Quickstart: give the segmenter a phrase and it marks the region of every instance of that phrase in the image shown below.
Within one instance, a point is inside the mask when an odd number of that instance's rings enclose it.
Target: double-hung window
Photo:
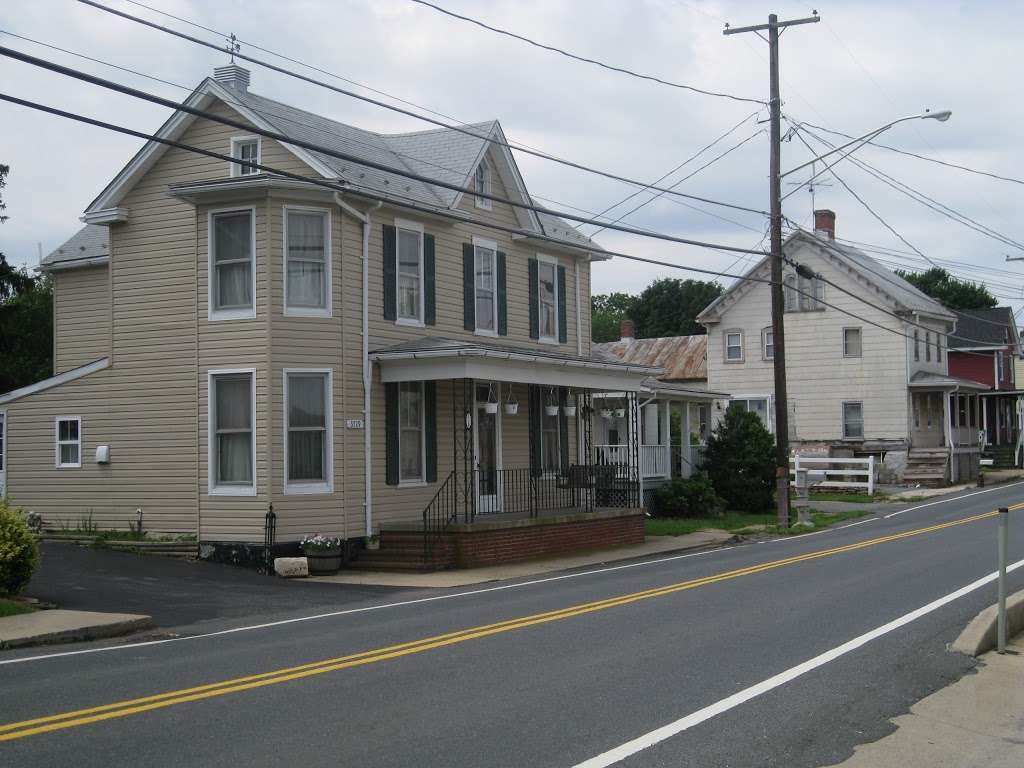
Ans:
[[[478,238],[474,238],[474,261],[475,323],[477,332],[485,334],[497,334],[497,282],[496,243]]]
[[[311,316],[329,316],[331,311],[330,288],[330,216],[329,211],[291,207],[284,208],[285,277],[285,310],[287,314]]]
[[[399,482],[419,482],[424,480],[425,450],[425,415],[423,382],[413,381],[399,383]]]
[[[996,386],[998,389],[1004,379],[1004,370],[1005,362],[1004,353],[1000,351],[995,352],[996,366]]]
[[[254,209],[211,212],[209,220],[209,265],[209,296],[211,320],[255,317],[255,292]]]
[[[774,339],[772,327],[767,327],[762,330],[762,351],[764,360],[774,360]]]
[[[931,362],[931,348],[932,344],[931,339],[931,332],[926,330],[925,337],[925,348],[926,362]]]
[[[478,195],[487,195],[491,194],[491,183],[490,178],[491,170],[489,165],[484,158],[477,167],[474,178],[474,188]],[[486,197],[477,196],[475,199],[475,204],[477,208],[488,210],[492,209],[492,201]]]
[[[285,401],[285,488],[287,493],[327,493],[332,491],[331,388],[331,373],[326,370],[286,369],[284,373]]]
[[[209,371],[209,433],[209,490],[211,494],[228,495],[255,495],[255,453],[254,428],[255,394],[253,369]]]
[[[261,164],[260,138],[256,136],[232,137],[231,144],[231,156],[236,159],[257,164]],[[260,170],[251,166],[231,162],[231,176],[244,176],[258,174]]]
[[[548,415],[546,407],[541,413],[541,448],[542,470],[545,475],[558,475],[560,471],[561,452],[560,439],[560,424],[558,415]]]
[[[55,422],[55,463],[58,468],[78,468],[82,466],[81,457],[82,446],[81,439],[81,418],[77,416],[70,417],[58,417]]]
[[[413,222],[396,221],[397,237],[397,317],[399,321],[418,323],[423,322],[424,297],[423,284],[423,227]]]
[[[863,404],[859,401],[845,402],[842,404],[843,430],[843,439],[861,439],[864,437],[863,420]]]
[[[725,362],[740,362],[744,359],[743,350],[743,335],[741,331],[736,330],[725,332],[724,336],[725,344]]]
[[[858,358],[862,356],[862,332],[860,328],[843,328],[843,357]]]
[[[540,340],[550,342],[557,342],[559,337],[557,295],[557,281],[558,271],[556,262],[544,260],[538,260],[538,304],[539,334]]]
[[[919,330],[915,329],[913,333],[913,358],[915,362],[920,360],[920,334]]]

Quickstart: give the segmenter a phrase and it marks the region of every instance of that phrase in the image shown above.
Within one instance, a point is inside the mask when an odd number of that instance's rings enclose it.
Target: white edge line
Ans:
[[[573,768],[606,768],[644,750],[785,684],[852,651],[857,649],[874,640],[906,625],[996,580],[997,573],[993,572],[961,588],[806,661],[677,720],[578,764]],[[1024,560],[1020,560],[1007,567],[1008,572],[1024,566]]]
[[[950,498],[933,501],[893,512],[884,516],[887,519],[900,515],[906,512],[914,511],[920,509],[938,504],[951,502],[994,491],[1009,488],[1024,484],[1024,480],[1019,482],[1005,484],[994,486],[989,488]]]
[[[840,530],[872,522],[877,520],[881,518],[875,517],[871,517],[866,519],[858,521],[841,526],[836,527],[834,530]]]

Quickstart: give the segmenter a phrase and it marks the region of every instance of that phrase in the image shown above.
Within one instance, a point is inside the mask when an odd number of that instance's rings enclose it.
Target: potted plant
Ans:
[[[548,416],[557,416],[559,412],[559,407],[555,399],[553,388],[549,388],[549,393],[545,407],[545,414]]]
[[[608,408],[603,408],[599,411],[601,416],[606,419],[611,419],[613,415],[612,409]]]
[[[626,413],[624,408],[616,408],[614,412],[615,417],[619,419],[624,418]]]
[[[566,417],[575,417],[577,409],[571,390],[569,391],[566,401],[566,404],[561,409]]]
[[[307,559],[310,574],[319,574],[334,573],[340,569],[342,560],[342,538],[316,534],[311,536],[307,536],[301,540],[300,545]]]
[[[373,534],[366,538],[366,549],[372,551],[379,550],[380,542],[380,538],[378,534]]]
[[[498,410],[498,402],[494,395],[493,383],[488,385],[488,398],[484,405],[484,411],[489,414],[496,414]]]
[[[508,396],[504,404],[504,412],[508,415],[516,415],[518,411],[518,401],[514,398],[511,385],[508,390]]]

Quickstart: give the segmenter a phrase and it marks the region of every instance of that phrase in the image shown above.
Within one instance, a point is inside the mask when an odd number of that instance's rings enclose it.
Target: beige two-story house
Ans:
[[[196,535],[204,554],[249,557],[271,534],[280,545],[316,532],[352,539],[412,532],[449,559],[456,557],[446,532],[477,533],[510,524],[535,530],[533,540],[513,545],[511,557],[543,553],[548,546],[595,546],[643,537],[630,484],[592,469],[590,392],[620,391],[633,402],[643,380],[662,369],[590,357],[590,268],[607,259],[601,248],[560,219],[528,208],[532,201],[497,122],[395,135],[372,133],[259,96],[249,90],[249,72],[231,64],[202,82],[184,104],[200,114],[179,110],[168,118],[153,140],[144,146],[85,210],[85,228],[43,262],[55,281],[55,377],[0,397],[3,484],[13,503],[40,514],[47,525],[125,527],[140,514],[146,531]],[[554,519],[570,527],[552,534]],[[499,554],[497,544],[478,560]]]
[[[815,232],[796,231],[784,244],[785,331],[789,438],[795,453],[841,457],[874,455],[880,460],[881,480],[936,483],[976,477],[979,455],[978,383],[948,375],[948,336],[955,330],[955,314],[858,249],[835,241],[835,213],[823,209],[815,212]],[[730,400],[717,404],[717,415],[727,406],[755,411],[774,432],[774,353],[769,288],[770,266],[766,257],[747,274],[755,280],[739,280],[697,317],[708,329],[708,388],[730,393]],[[796,263],[819,277],[799,276]]]

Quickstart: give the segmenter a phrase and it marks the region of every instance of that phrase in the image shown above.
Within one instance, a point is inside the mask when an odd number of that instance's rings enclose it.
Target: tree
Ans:
[[[630,318],[634,321],[637,338],[704,334],[707,330],[696,321],[696,316],[723,293],[723,288],[719,283],[687,279],[662,278],[651,283],[633,303],[630,309]]]
[[[52,343],[52,285],[48,275],[33,276],[24,268],[15,268],[8,263],[4,254],[0,252],[0,393],[5,393],[51,376],[53,372]],[[5,187],[9,167],[0,163],[0,191]],[[0,197],[0,224],[8,218],[3,212],[6,206]]]
[[[906,280],[920,290],[941,303],[949,309],[958,310],[987,309],[997,306],[998,300],[992,295],[984,284],[959,279],[952,276],[943,268],[933,267],[924,272],[910,272],[896,269],[896,274]]]
[[[621,292],[593,295],[591,299],[592,309],[592,341],[597,342],[607,342],[619,340],[620,323],[622,319],[630,316],[631,308],[637,297]]]
[[[772,507],[775,475],[775,440],[765,427],[757,414],[732,406],[727,409],[723,419],[708,439],[704,465],[715,490],[725,501],[728,509],[755,514],[766,512]]]

